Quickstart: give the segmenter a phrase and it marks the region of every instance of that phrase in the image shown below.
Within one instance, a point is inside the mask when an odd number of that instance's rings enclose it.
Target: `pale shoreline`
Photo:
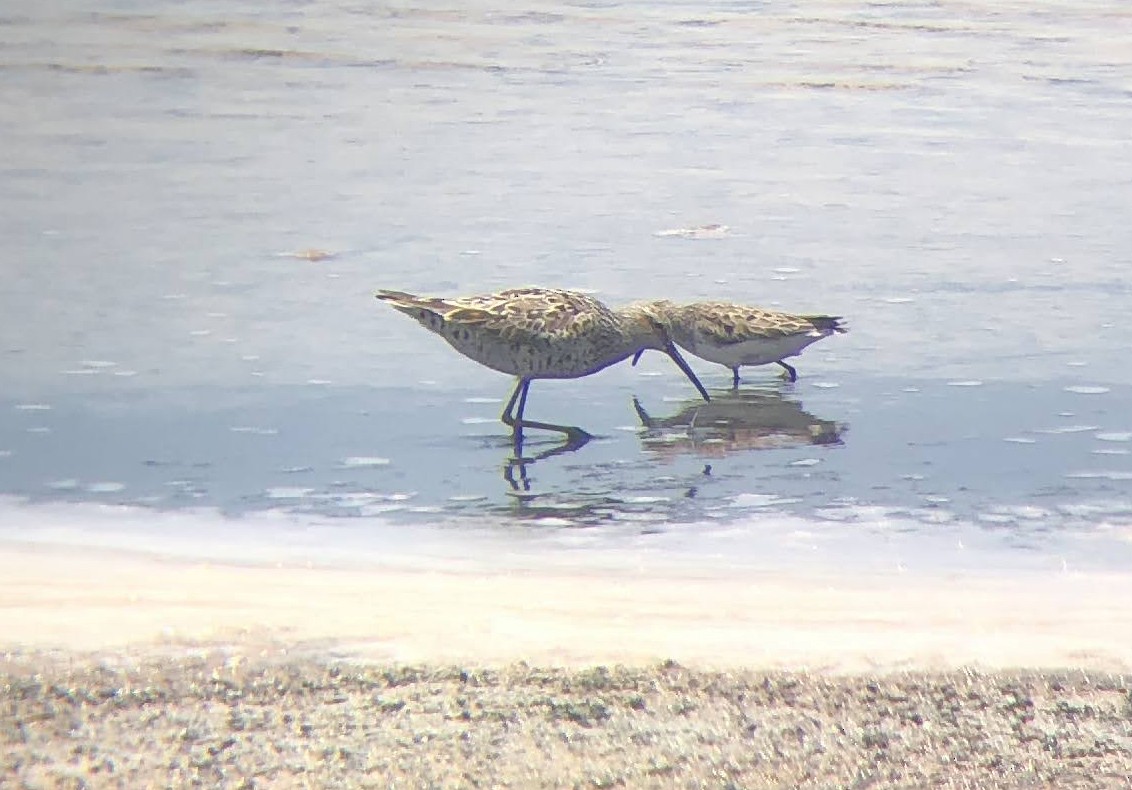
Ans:
[[[559,563],[538,570],[413,561],[361,569],[221,565],[113,550],[0,543],[0,774],[24,786],[136,787],[141,786],[320,787],[397,786],[606,787],[732,786],[741,787],[1128,787],[1132,769],[1132,696],[1122,671],[1132,663],[1132,615],[1122,606],[1132,592],[1132,576],[1030,573],[1006,577],[795,574],[592,569]]]
[[[0,545],[0,647],[36,650],[162,652],[177,644],[304,645],[340,658],[400,662],[460,662],[499,667],[520,660],[543,666],[642,665],[668,660],[707,669],[801,670],[834,673],[1036,667],[1123,671],[1132,664],[1132,575],[1024,572],[1006,576],[962,575],[763,573],[672,568],[586,568],[583,554],[542,567],[498,567],[473,563],[386,563],[365,569],[217,564],[111,550],[10,543]]]

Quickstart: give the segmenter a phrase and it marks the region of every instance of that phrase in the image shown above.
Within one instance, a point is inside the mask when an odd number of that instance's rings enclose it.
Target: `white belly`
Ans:
[[[746,365],[761,365],[776,362],[785,358],[798,355],[804,348],[825,336],[819,332],[769,338],[758,338],[722,345],[703,342],[695,342],[692,347],[685,347],[688,351],[703,359],[731,367]]]

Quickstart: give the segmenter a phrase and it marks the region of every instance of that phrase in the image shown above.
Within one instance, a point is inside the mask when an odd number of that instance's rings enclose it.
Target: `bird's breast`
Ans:
[[[496,332],[478,330],[474,327],[447,325],[443,333],[444,337],[457,351],[480,364],[505,374],[527,378],[577,378],[598,371],[618,360],[616,350],[599,338],[579,338],[559,339],[535,336],[518,340],[506,337]]]

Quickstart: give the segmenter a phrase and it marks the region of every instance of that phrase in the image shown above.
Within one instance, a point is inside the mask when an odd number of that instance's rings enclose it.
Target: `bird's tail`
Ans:
[[[424,323],[431,316],[440,316],[444,310],[444,304],[437,304],[440,300],[422,297],[410,293],[393,290],[382,289],[375,292],[375,298],[390,304],[393,308],[414,318]]]
[[[840,333],[846,333],[849,329],[844,323],[844,319],[839,316],[809,315],[803,317],[808,321],[819,331],[825,334]]]
[[[431,300],[409,293],[400,291],[385,289],[380,289],[375,293],[375,297],[379,300],[389,302],[394,305],[411,306],[421,305]]]
[[[377,299],[388,303],[396,309],[415,318],[423,323],[432,321],[431,316],[448,321],[456,320],[468,323],[480,323],[489,319],[490,315],[487,311],[463,305],[456,302],[437,297],[423,297],[400,291],[381,289],[374,294]]]

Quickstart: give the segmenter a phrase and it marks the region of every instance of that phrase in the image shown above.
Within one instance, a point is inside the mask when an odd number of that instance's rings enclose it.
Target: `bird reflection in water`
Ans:
[[[503,477],[514,492],[529,492],[531,488],[531,481],[527,472],[527,467],[537,462],[555,456],[575,452],[589,442],[594,437],[583,431],[568,436],[567,440],[529,456],[524,455],[525,436],[521,429],[513,433],[513,447],[514,455],[506,460],[503,469]]]
[[[646,450],[664,458],[684,454],[718,457],[749,450],[773,449],[809,445],[840,445],[847,425],[819,418],[805,411],[798,402],[786,398],[774,391],[737,390],[713,396],[713,401],[705,403],[689,402],[674,415],[661,418],[651,416],[635,397],[633,403],[643,427],[642,440]]]

